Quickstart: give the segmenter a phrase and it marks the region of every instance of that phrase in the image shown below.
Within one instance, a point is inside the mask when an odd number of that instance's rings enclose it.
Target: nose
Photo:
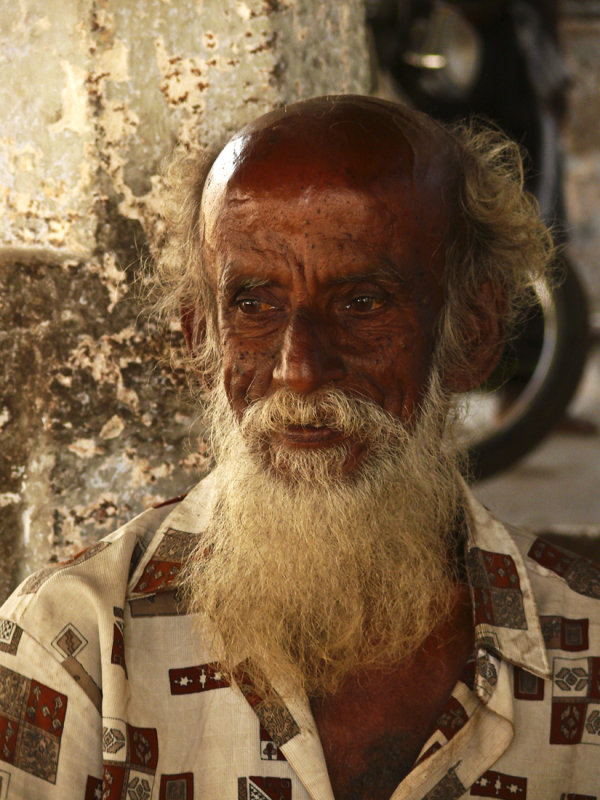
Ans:
[[[291,320],[285,331],[279,360],[273,371],[273,380],[279,389],[284,386],[299,393],[308,394],[328,384],[340,381],[346,374],[344,362],[323,326],[308,313],[299,311]]]

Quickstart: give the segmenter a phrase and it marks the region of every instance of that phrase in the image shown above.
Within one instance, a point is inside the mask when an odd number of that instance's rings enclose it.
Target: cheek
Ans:
[[[368,361],[365,365],[373,386],[377,386],[381,395],[381,405],[389,412],[407,422],[411,420],[426,390],[433,360],[434,344],[434,336],[425,334],[423,330],[415,326],[410,329],[403,328],[401,335],[389,335],[379,337]]]
[[[275,358],[272,353],[246,346],[236,347],[229,344],[224,348],[223,370],[225,390],[233,410],[238,414],[242,413],[249,403],[263,396],[269,385]]]
[[[223,360],[223,372],[225,389],[230,403],[233,409],[238,413],[242,411],[246,404],[245,400],[247,392],[247,388],[252,379],[254,368],[253,360],[250,353],[246,350],[233,350],[229,347],[225,349]]]

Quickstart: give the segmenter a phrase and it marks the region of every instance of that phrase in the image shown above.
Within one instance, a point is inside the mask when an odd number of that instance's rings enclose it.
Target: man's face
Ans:
[[[438,321],[443,302],[443,239],[447,221],[441,198],[448,178],[442,145],[435,151],[424,135],[413,132],[406,139],[390,121],[358,106],[343,111],[338,118],[300,113],[291,120],[284,115],[232,141],[217,160],[205,187],[200,221],[203,234],[203,260],[216,297],[224,386],[230,405],[239,420],[250,405],[285,389],[302,398],[315,398],[321,390],[334,389],[369,400],[412,428],[431,373]],[[270,446],[305,451],[344,444],[351,454],[347,468],[358,461],[365,446],[320,419],[313,424],[289,424],[271,436]]]
[[[277,197],[265,196],[250,186],[239,200],[226,191],[220,215],[205,244],[217,301],[223,356],[224,385],[232,408],[239,418],[249,404],[284,388],[305,396],[332,387],[370,400],[409,425],[423,393],[432,363],[436,324],[442,303],[439,260],[432,259],[432,242],[417,226],[407,202],[388,210],[371,193],[332,188]],[[325,426],[291,426],[279,433],[280,445],[289,448],[321,448],[340,443],[340,432]]]

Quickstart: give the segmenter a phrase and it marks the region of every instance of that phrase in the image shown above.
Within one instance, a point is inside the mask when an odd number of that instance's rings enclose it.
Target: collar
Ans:
[[[467,521],[466,564],[472,599],[477,651],[489,652],[544,679],[548,679],[551,674],[534,595],[526,566],[520,551],[505,526],[494,517],[473,495],[465,485],[464,490]]]

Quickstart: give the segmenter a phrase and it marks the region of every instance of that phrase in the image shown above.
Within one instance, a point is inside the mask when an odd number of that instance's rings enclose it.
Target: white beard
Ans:
[[[212,429],[217,461],[216,474],[217,498],[212,519],[182,578],[190,609],[208,615],[216,624],[224,642],[223,667],[231,671],[240,660],[250,658],[257,672],[250,676],[261,690],[262,673],[285,675],[314,696],[334,691],[347,674],[368,666],[388,666],[410,658],[437,624],[445,618],[456,575],[454,536],[460,493],[456,458],[444,447],[443,422],[448,408],[434,381],[412,432],[372,402],[329,391],[311,401],[282,390],[273,397],[251,405],[240,424],[233,416],[222,388],[215,391],[212,404]],[[348,476],[342,468],[348,454],[345,447],[304,450],[265,446],[269,432],[283,423],[309,424],[317,418],[331,422],[332,414],[338,428],[353,431],[367,443],[367,455]]]

